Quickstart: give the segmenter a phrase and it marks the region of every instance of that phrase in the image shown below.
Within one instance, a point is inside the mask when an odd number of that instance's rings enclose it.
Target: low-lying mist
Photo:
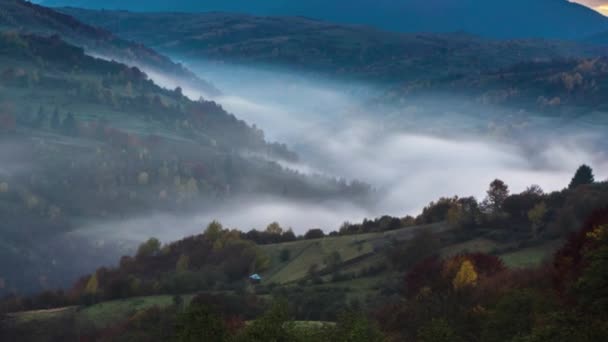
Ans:
[[[110,224],[100,223],[95,231],[104,232],[108,229],[123,232],[125,237],[136,241],[152,235],[170,240],[201,231],[205,224],[216,218],[227,226],[247,230],[253,228],[262,229],[273,220],[300,233],[312,228],[321,228],[327,231],[335,230],[345,221],[356,221],[385,214],[397,216],[415,215],[428,203],[443,196],[475,196],[482,199],[490,182],[497,178],[504,180],[515,193],[533,184],[539,185],[546,191],[560,190],[567,186],[576,168],[583,163],[591,164],[600,180],[608,173],[608,157],[600,146],[603,137],[583,127],[567,126],[540,116],[526,118],[528,127],[543,127],[537,130],[529,128],[510,135],[499,135],[495,122],[505,122],[504,110],[494,110],[487,106],[463,110],[452,106],[454,99],[433,98],[432,107],[413,101],[399,105],[376,106],[372,103],[384,90],[370,85],[326,80],[282,71],[222,64],[188,61],[188,67],[219,88],[223,94],[212,99],[240,118],[263,129],[268,140],[285,143],[301,156],[299,164],[277,161],[284,166],[305,173],[315,173],[367,182],[376,189],[372,203],[366,206],[330,201],[314,204],[262,196],[236,199],[221,207],[188,216],[173,216],[161,213]],[[153,80],[162,86],[173,88],[176,83],[158,75],[150,75]],[[184,94],[195,100],[207,94],[185,87]],[[521,124],[521,113],[513,113],[513,123]]]

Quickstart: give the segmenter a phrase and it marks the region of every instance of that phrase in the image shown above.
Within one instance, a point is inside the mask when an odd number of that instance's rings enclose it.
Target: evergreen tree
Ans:
[[[583,165],[578,168],[569,186],[569,189],[574,189],[581,185],[593,184],[595,181],[592,168],[586,165]]]

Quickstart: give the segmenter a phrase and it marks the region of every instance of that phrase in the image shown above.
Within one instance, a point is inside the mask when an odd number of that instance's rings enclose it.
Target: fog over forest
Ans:
[[[300,234],[311,228],[321,228],[328,232],[339,228],[344,221],[354,222],[387,214],[396,216],[417,215],[428,202],[447,196],[472,196],[483,199],[489,183],[496,178],[504,180],[513,192],[521,192],[534,183],[548,192],[565,188],[577,167],[584,163],[592,164],[600,180],[608,174],[608,158],[602,147],[601,134],[586,126],[572,127],[549,119],[537,118],[544,128],[520,132],[512,136],[494,136],[489,128],[504,112],[492,112],[492,108],[479,107],[479,112],[468,112],[451,105],[457,100],[432,99],[432,109],[423,108],[429,102],[378,106],[373,103],[384,91],[376,86],[352,82],[326,80],[320,77],[278,70],[194,61],[187,61],[186,66],[219,89],[223,94],[215,98],[193,88],[183,87],[183,93],[194,100],[201,97],[214,100],[239,118],[264,130],[267,140],[285,143],[301,157],[297,163],[276,160],[283,166],[307,174],[318,174],[369,183],[376,191],[369,203],[337,203],[333,201],[318,203],[292,202],[260,195],[234,199],[217,207],[202,209],[199,214],[175,216],[163,213],[132,218],[121,222],[94,224],[101,236],[111,236],[107,231],[128,232],[128,240],[137,241],[152,235],[167,240],[199,232],[207,222],[216,219],[228,226],[243,230],[262,229],[274,220]],[[180,85],[179,80],[147,71],[150,78],[163,87],[172,89]],[[435,116],[424,115],[431,110]]]

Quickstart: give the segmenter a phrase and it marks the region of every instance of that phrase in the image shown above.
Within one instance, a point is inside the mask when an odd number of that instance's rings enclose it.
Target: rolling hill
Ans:
[[[220,92],[213,86],[180,65],[175,63],[168,58],[140,44],[121,39],[109,32],[80,22],[74,18],[46,7],[40,6],[24,0],[3,0],[0,4],[0,31],[11,31],[41,35],[57,35],[73,45],[82,47],[87,53],[118,61],[126,64],[139,66],[140,68],[171,76],[180,79],[187,85],[193,86],[210,95],[216,95]]]
[[[94,221],[103,222],[160,212],[183,213],[208,210],[240,196],[280,196],[305,200],[347,196],[352,199],[367,192],[326,177],[313,178],[285,169],[265,158],[294,160],[298,157],[282,144],[266,142],[262,131],[238,119],[213,102],[191,101],[177,90],[166,90],[156,85],[140,70],[117,63],[94,58],[86,54],[83,49],[66,43],[56,36],[47,37],[0,32],[0,216],[1,256],[3,269],[0,292],[17,290],[27,292],[64,283],[92,265],[108,262],[123,251],[123,247],[70,233]]]
[[[137,11],[176,11],[199,12],[220,11],[264,15],[282,15],[301,16],[325,20],[332,22],[369,25],[384,29],[405,32],[454,32],[461,31],[473,34],[496,38],[551,38],[568,39],[579,38],[604,30],[608,27],[608,21],[604,16],[584,6],[564,0],[512,0],[507,3],[497,0],[382,0],[378,1],[366,0],[349,1],[343,0],[324,1],[320,0],[311,0],[304,2],[289,2],[278,0],[248,1],[243,0],[221,1],[217,0],[209,1],[180,0],[169,2],[161,0],[141,2],[126,2],[115,0],[96,1],[78,0],[44,0],[43,3],[52,6],[69,6],[102,9],[127,9]]]
[[[547,40],[490,40],[467,34],[394,33],[361,26],[340,25],[311,19],[294,17],[269,17],[222,13],[187,14],[183,13],[140,13],[121,11],[93,11],[70,8],[60,10],[88,23],[104,28],[123,38],[141,42],[162,52],[188,61],[205,60],[241,63],[249,65],[281,65],[292,69],[314,71],[347,78],[358,78],[368,81],[386,81],[401,82],[473,75],[527,61],[544,61],[563,58],[597,55],[604,52],[600,47],[570,42]]]

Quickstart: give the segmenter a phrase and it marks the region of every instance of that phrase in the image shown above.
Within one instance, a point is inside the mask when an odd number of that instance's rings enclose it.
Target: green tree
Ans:
[[[337,251],[333,251],[328,255],[324,258],[324,262],[327,268],[331,271],[335,271],[342,262],[342,258],[339,252]]]
[[[159,254],[161,249],[161,244],[159,240],[155,238],[150,238],[150,239],[140,245],[137,252],[137,257],[147,257],[154,256]]]
[[[266,231],[267,233],[277,235],[281,235],[283,232],[283,228],[277,222],[273,222],[267,226]]]
[[[215,220],[208,225],[204,233],[205,237],[211,241],[215,241],[219,239],[222,236],[223,232],[223,227],[221,223]]]
[[[509,187],[502,181],[496,178],[490,185],[490,187],[487,192],[487,196],[484,202],[486,206],[493,214],[497,214],[501,212],[503,205],[505,201],[509,195]]]
[[[447,321],[443,319],[433,319],[432,321],[424,326],[418,330],[418,334],[417,342],[461,342],[465,341],[461,338]]]
[[[375,324],[362,314],[353,312],[349,312],[340,315],[337,324],[329,336],[328,341],[345,342],[378,342],[385,341],[386,338]]]
[[[494,309],[490,311],[488,317],[484,321],[482,329],[482,341],[495,342],[509,341],[518,336],[524,336],[530,333],[534,324],[533,318],[536,312],[542,308],[544,301],[540,295],[528,290],[511,292],[501,298]]]
[[[85,293],[90,294],[96,294],[98,291],[99,285],[98,280],[97,273],[93,273],[87,282],[85,289]]]
[[[179,274],[179,272],[184,272],[189,270],[189,258],[187,255],[183,254],[179,257],[179,258],[176,264],[176,270]]]
[[[289,312],[287,302],[284,300],[280,300],[275,302],[269,311],[251,323],[239,337],[236,341],[251,342],[289,342],[297,340],[291,333],[288,326],[289,316]]]
[[[229,340],[230,336],[227,328],[223,320],[220,315],[213,311],[211,307],[201,304],[191,304],[185,311],[178,316],[176,331],[176,341],[181,342],[190,342],[213,341],[221,342]]]
[[[544,224],[545,218],[548,212],[547,206],[545,202],[540,202],[533,208],[528,212],[528,218],[532,226],[532,230],[535,236],[537,236],[539,231]]]
[[[586,165],[583,165],[578,168],[569,186],[569,189],[574,189],[582,185],[593,184],[595,181],[592,168]]]

